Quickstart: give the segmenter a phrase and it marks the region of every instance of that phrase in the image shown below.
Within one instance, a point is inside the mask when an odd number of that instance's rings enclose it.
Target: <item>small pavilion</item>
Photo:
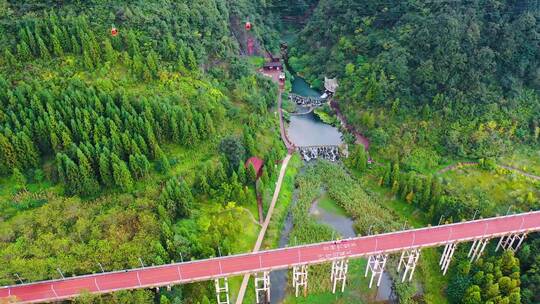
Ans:
[[[337,78],[329,78],[325,77],[324,86],[327,94],[334,94],[339,86],[337,80]]]

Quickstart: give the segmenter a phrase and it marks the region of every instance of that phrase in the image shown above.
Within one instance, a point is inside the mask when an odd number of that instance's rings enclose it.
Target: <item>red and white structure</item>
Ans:
[[[540,211],[531,212],[459,223],[352,238],[345,240],[319,243],[202,260],[102,273],[38,282],[0,287],[0,300],[15,299],[20,303],[34,303],[58,301],[77,297],[82,291],[96,294],[142,288],[156,288],[200,281],[215,280],[220,303],[229,303],[227,277],[249,274],[259,274],[256,278],[256,289],[259,304],[270,300],[269,285],[269,271],[291,268],[298,275],[294,278],[296,286],[307,288],[307,266],[322,263],[333,263],[331,278],[334,293],[339,286],[344,291],[349,259],[371,257],[368,266],[373,273],[379,275],[384,268],[387,254],[401,254],[400,267],[404,267],[403,279],[411,279],[423,248],[446,246],[440,263],[442,270],[446,272],[456,246],[460,243],[473,241],[469,256],[473,260],[479,259],[490,239],[501,238],[496,249],[517,250],[527,234],[540,230]]]

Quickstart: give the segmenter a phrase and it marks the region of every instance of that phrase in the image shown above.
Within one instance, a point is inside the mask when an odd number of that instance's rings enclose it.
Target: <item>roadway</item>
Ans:
[[[338,242],[327,242],[217,258],[113,272],[88,275],[63,279],[9,286],[0,289],[0,301],[11,296],[16,296],[20,303],[39,303],[72,298],[84,291],[95,293],[106,293],[123,290],[173,285],[273,270],[289,268],[295,265],[321,263],[342,258],[358,258],[380,253],[394,253],[413,248],[423,248],[439,246],[451,242],[463,242],[483,238],[493,238],[515,233],[531,232],[540,230],[540,211],[438,226],[348,239]]]

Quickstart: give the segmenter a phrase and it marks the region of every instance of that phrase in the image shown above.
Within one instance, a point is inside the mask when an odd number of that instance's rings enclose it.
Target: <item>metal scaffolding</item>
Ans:
[[[256,274],[255,279],[256,302],[258,304],[266,304],[270,303],[270,278],[269,273],[268,271],[264,271],[264,272]]]
[[[379,287],[381,282],[383,272],[388,258],[388,254],[378,254],[373,256],[369,256],[367,265],[366,267],[365,276],[366,278],[370,270],[371,272],[371,280],[370,278],[369,288],[371,288],[375,277],[378,276],[377,283],[377,287]]]
[[[346,277],[348,270],[348,259],[342,259],[338,260],[333,260],[332,263],[331,281],[333,286],[332,293],[335,293],[337,285],[340,281],[342,285],[341,289],[341,292],[344,292],[344,290],[346,282]]]
[[[487,244],[490,240],[490,238],[484,238],[480,239],[475,239],[469,251],[468,256],[470,259],[470,263],[477,261],[483,253]]]
[[[230,304],[229,294],[228,279],[229,278],[223,278],[223,287],[220,282],[221,279],[215,279],[215,285],[217,301],[217,304]]]
[[[524,234],[513,234],[502,236],[496,248],[497,252],[499,248],[503,248],[503,250],[510,250],[514,251],[518,250],[527,235],[527,233],[522,233]]]
[[[307,294],[308,274],[308,265],[301,265],[299,266],[294,266],[293,269],[293,288],[295,288],[295,296],[298,297],[299,291],[300,288],[303,287],[303,292],[304,298]]]
[[[414,272],[418,261],[420,256],[420,251],[417,247],[412,249],[404,250],[401,255],[400,260],[398,267],[398,272],[401,271],[402,264],[405,268],[405,270],[403,274],[402,281],[403,282],[404,282],[407,276],[408,275],[409,275],[409,279],[407,280],[411,281]]]
[[[441,267],[442,272],[443,270],[443,275],[445,275],[448,269],[450,263],[452,259],[454,253],[457,246],[457,243],[449,243],[445,245],[443,253],[440,260],[439,264]]]

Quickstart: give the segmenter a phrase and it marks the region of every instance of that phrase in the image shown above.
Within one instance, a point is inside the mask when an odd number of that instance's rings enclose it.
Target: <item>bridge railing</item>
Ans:
[[[141,268],[80,276],[58,280],[52,280],[9,286],[0,288],[0,299],[16,295],[24,303],[31,303],[72,298],[80,294],[82,290],[94,293],[104,293],[127,289],[158,287],[222,278],[231,276],[290,268],[301,265],[310,265],[345,259],[371,256],[379,254],[388,254],[470,241],[474,241],[473,247],[479,241],[516,234],[522,234],[540,230],[540,211],[437,226],[414,229],[353,238],[340,241],[332,241],[230,256]]]

